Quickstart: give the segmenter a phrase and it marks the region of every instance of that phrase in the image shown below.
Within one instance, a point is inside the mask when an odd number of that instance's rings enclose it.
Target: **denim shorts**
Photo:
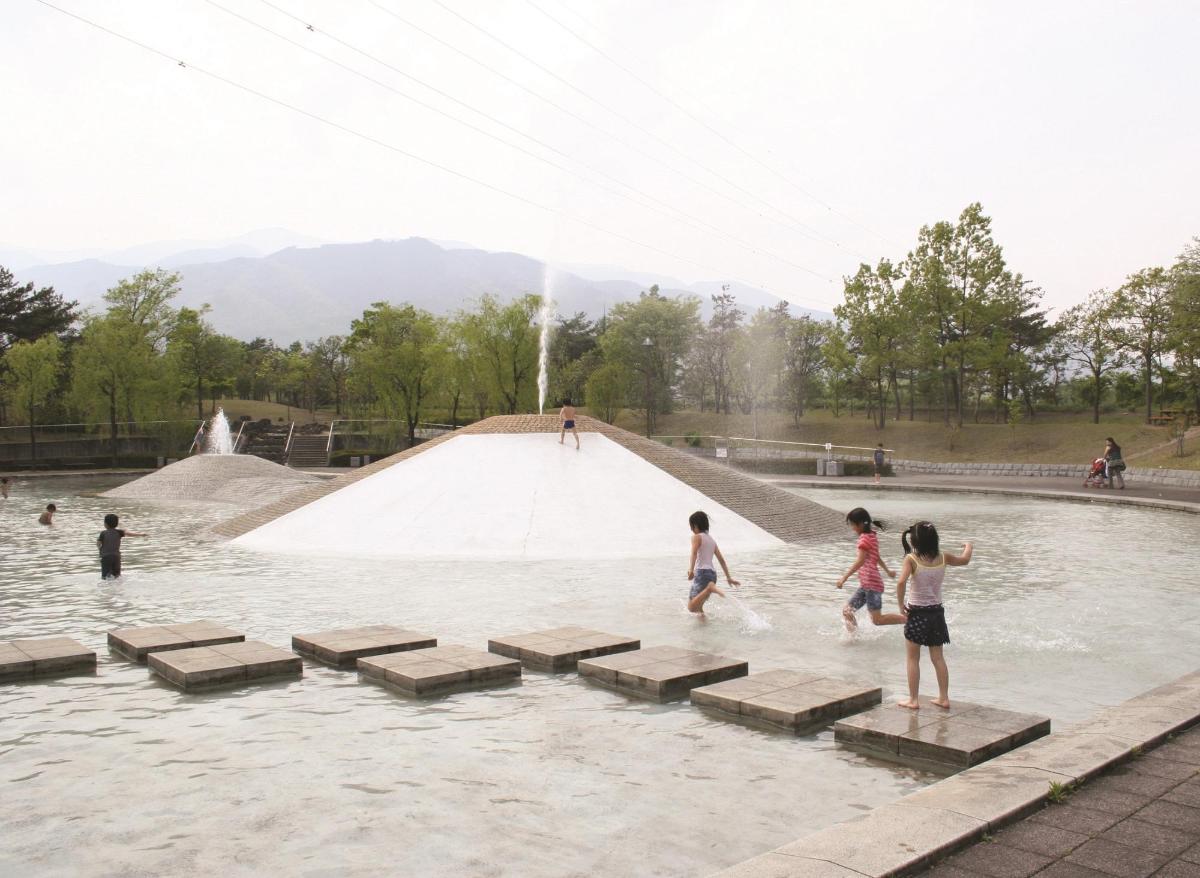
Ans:
[[[695,598],[698,595],[706,588],[708,584],[717,582],[717,576],[714,569],[701,568],[694,571],[693,583],[690,590],[689,599]]]
[[[882,598],[883,594],[881,591],[871,590],[859,587],[854,593],[849,600],[849,606],[856,610],[862,608],[865,604],[869,611],[882,611]]]

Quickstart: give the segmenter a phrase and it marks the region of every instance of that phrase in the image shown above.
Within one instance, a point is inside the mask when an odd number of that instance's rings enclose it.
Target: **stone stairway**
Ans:
[[[282,464],[286,463],[284,451],[287,442],[288,428],[286,427],[274,428],[250,434],[243,439],[242,446],[238,449],[239,453],[253,455],[277,463]]]
[[[310,435],[293,435],[291,448],[288,456],[287,465],[294,468],[313,467],[325,467],[329,464],[327,450],[329,437],[327,433]]]

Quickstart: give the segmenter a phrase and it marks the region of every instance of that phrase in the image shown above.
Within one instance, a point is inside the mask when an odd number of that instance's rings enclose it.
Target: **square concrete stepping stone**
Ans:
[[[639,649],[640,640],[573,626],[568,626],[497,638],[488,641],[489,652],[520,660],[524,666],[536,670],[558,672],[574,670],[579,660]]]
[[[109,647],[126,657],[140,663],[146,663],[149,653],[171,650],[178,650],[244,641],[245,635],[207,620],[185,623],[116,630],[108,633],[107,638]]]
[[[292,650],[330,665],[341,668],[353,668],[359,658],[437,646],[437,638],[424,634],[388,625],[374,625],[362,627],[331,630],[301,635],[292,635]]]
[[[290,652],[259,641],[245,641],[182,649],[153,652],[148,655],[148,664],[151,671],[186,691],[217,686],[261,681],[271,678],[285,676],[301,676],[303,667],[301,658]]]
[[[36,639],[21,639],[0,643],[0,682],[33,678],[38,676],[75,674],[93,672],[97,663],[97,654],[71,638],[56,637]]]
[[[694,688],[746,676],[749,664],[745,661],[671,646],[659,646],[582,660],[577,665],[580,675],[601,684],[625,693],[662,702],[683,698]]]
[[[689,700],[694,704],[761,721],[799,733],[881,703],[882,688],[840,680],[806,672],[789,670],[772,670],[693,689]]]
[[[359,659],[357,665],[360,674],[369,680],[380,683],[405,695],[416,697],[440,695],[450,692],[484,688],[516,681],[521,678],[521,663],[517,660],[461,646],[447,645],[438,647],[397,652]]]
[[[886,757],[937,763],[956,768],[967,768],[1007,752],[1048,734],[1051,723],[1047,717],[952,701],[951,709],[943,710],[922,696],[920,710],[914,711],[889,704],[838,721],[835,725],[835,741]]]

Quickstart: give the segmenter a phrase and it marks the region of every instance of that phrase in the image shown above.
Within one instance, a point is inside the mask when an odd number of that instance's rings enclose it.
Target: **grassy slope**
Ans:
[[[897,457],[932,461],[1086,463],[1103,452],[1105,436],[1115,437],[1126,455],[1158,446],[1170,439],[1165,428],[1144,426],[1136,415],[1103,416],[1099,425],[1093,425],[1089,415],[1046,414],[1017,426],[1015,431],[1004,425],[967,423],[959,432],[947,429],[939,420],[889,421],[881,432],[862,416],[834,418],[830,412],[816,411],[806,415],[798,429],[787,415],[759,413],[759,438],[868,447],[882,441]],[[685,435],[692,431],[704,435],[754,436],[751,417],[685,411],[659,417],[658,434]],[[626,410],[618,420],[618,425],[636,431],[645,429],[635,412]],[[1151,465],[1172,467],[1176,464],[1159,461],[1156,455]],[[1134,465],[1146,465],[1149,461],[1136,460]],[[1200,467],[1198,459],[1190,467]]]
[[[337,416],[331,411],[318,410],[315,417],[303,408],[290,407],[280,404],[252,400],[232,399],[223,399],[218,401],[218,405],[222,407],[230,421],[236,421],[243,415],[248,415],[254,420],[269,418],[272,422],[287,424],[294,420],[298,425],[316,422],[327,424]]]

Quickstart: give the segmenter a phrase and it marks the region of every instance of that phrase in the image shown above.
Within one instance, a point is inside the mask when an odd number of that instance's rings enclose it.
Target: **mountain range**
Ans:
[[[182,274],[182,291],[175,304],[193,307],[212,305],[208,318],[219,331],[246,340],[261,336],[282,344],[349,332],[350,323],[375,301],[408,302],[436,313],[449,314],[488,292],[506,300],[531,292],[543,293],[547,279],[559,313],[585,312],[594,319],[619,302],[632,300],[655,282],[665,295],[699,296],[707,314],[711,295],[721,291],[721,281],[691,283],[611,266],[587,265],[553,267],[548,273],[543,262],[520,254],[484,251],[455,241],[438,243],[422,238],[311,245],[312,240],[276,228],[221,242],[160,242],[91,257],[27,264],[30,252],[0,247],[0,264],[12,269],[18,281],[53,286],[61,295],[86,307],[99,307],[104,290],[146,267],[165,267]],[[779,304],[779,298],[755,287],[733,284],[729,288],[746,312]],[[829,316],[793,306],[793,312]],[[283,248],[263,253],[274,243]]]

